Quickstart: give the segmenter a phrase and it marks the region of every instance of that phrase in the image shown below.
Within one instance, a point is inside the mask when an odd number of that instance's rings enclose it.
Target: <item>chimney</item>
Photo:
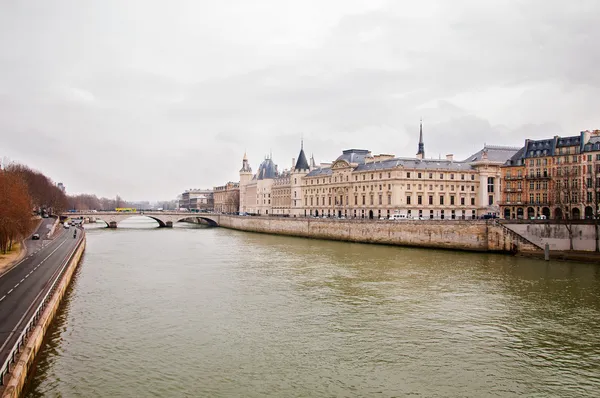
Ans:
[[[446,156],[446,160],[449,161],[453,161],[453,154],[447,154]]]
[[[295,158],[292,158],[292,165],[291,170],[294,170],[295,165],[296,161]]]

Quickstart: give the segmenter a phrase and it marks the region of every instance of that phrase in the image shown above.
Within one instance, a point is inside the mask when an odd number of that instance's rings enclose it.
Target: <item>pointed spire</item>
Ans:
[[[420,124],[420,131],[418,148],[417,157],[418,159],[422,159],[426,156],[425,155],[424,147],[423,136],[422,119],[421,117]]]
[[[246,150],[245,150],[243,158],[244,161],[247,161],[247,154]]]
[[[303,137],[301,140],[301,148],[300,152],[298,156],[298,159],[295,165],[294,169],[297,170],[309,170],[309,165],[306,159],[306,157],[303,148]]]

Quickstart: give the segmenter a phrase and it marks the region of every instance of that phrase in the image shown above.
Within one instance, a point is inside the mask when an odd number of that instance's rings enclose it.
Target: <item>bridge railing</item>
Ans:
[[[49,289],[23,329],[17,340],[9,352],[5,361],[0,369],[0,386],[4,385],[4,377],[10,373],[11,367],[17,360],[22,347],[25,345],[30,332],[34,329],[42,315],[47,305],[55,291],[65,272],[74,255],[83,243],[83,238],[81,238],[70,255],[57,276],[52,283]],[[83,235],[86,232],[81,231]]]

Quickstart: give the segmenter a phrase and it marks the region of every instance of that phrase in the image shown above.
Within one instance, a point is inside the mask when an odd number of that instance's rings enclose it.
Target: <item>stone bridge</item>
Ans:
[[[211,226],[219,226],[220,222],[220,215],[211,213],[177,212],[179,211],[149,211],[127,212],[97,212],[82,211],[65,213],[60,216],[71,218],[80,218],[94,220],[100,220],[105,222],[109,228],[117,228],[118,223],[133,216],[143,216],[148,217],[158,222],[159,227],[163,227],[172,228],[174,223],[185,220],[204,220]]]

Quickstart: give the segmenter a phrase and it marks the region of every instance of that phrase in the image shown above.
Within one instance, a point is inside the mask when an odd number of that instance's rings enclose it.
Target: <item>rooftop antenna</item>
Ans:
[[[303,133],[301,133],[301,150],[303,150]]]

